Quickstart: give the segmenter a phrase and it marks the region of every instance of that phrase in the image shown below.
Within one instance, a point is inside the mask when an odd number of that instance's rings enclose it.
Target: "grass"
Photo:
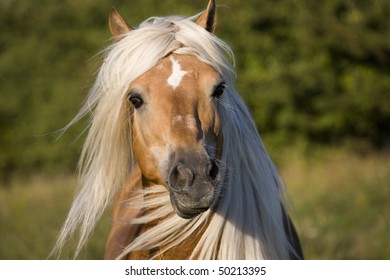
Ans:
[[[282,169],[282,174],[292,198],[295,218],[303,245],[306,257],[310,259],[390,259],[390,160],[389,153],[358,155],[339,150],[315,152],[309,157],[302,157],[298,155],[293,155],[288,159],[288,163]]]
[[[9,186],[0,186],[0,259],[47,259],[55,242],[59,230],[65,219],[71,203],[76,184],[72,176],[59,176],[55,178],[46,178],[40,176],[27,179],[14,179]],[[104,251],[105,239],[108,233],[109,225],[108,215],[105,215],[99,225],[96,229],[88,246],[81,255],[80,258],[85,259],[101,259]],[[72,258],[73,248],[71,245],[69,249],[62,257],[67,258]]]
[[[291,200],[290,207],[293,212],[293,219],[298,229],[305,254],[307,259],[390,259],[390,230],[389,226],[390,200],[390,160],[389,153],[358,155],[342,150],[322,151],[303,156],[299,153],[293,153],[286,156],[281,164],[281,174],[287,186]],[[15,179],[8,185],[0,185],[0,259],[46,259],[55,241],[56,237],[69,209],[74,191],[75,182],[72,176],[58,176],[54,178],[46,178],[42,175],[26,179]],[[109,213],[104,216],[96,229],[87,247],[81,255],[81,259],[100,259],[103,255],[105,242],[110,224]],[[62,258],[72,257],[72,245]]]

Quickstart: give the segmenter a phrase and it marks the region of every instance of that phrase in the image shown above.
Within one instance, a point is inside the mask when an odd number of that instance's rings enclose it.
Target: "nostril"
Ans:
[[[174,167],[173,167],[170,173],[169,179],[169,183],[172,189],[176,191],[181,191],[184,187],[192,185],[192,184],[194,180],[194,175],[192,171],[187,167],[183,165],[178,165]]]
[[[215,160],[211,161],[211,163],[209,171],[209,175],[212,180],[215,180],[217,176],[219,173],[219,168],[215,161],[213,161]]]
[[[194,178],[193,172],[189,168],[182,165],[178,165],[180,166],[177,166],[178,177],[189,181],[192,181],[193,176]]]

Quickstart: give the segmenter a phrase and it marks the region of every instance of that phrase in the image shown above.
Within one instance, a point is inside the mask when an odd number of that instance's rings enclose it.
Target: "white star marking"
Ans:
[[[172,57],[170,57],[170,59],[172,63],[172,73],[170,77],[169,77],[167,81],[169,85],[171,85],[174,90],[180,85],[182,79],[186,74],[188,72],[181,70],[181,65],[180,67],[179,61],[176,60]]]

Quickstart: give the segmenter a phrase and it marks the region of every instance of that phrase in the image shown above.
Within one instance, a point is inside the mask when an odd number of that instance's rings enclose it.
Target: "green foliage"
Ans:
[[[88,7],[78,10],[75,1],[2,1],[0,11],[1,24],[6,32],[2,33],[0,45],[0,127],[1,131],[0,140],[0,174],[2,178],[9,176],[14,170],[26,172],[38,169],[53,170],[60,168],[70,168],[74,169],[80,144],[72,144],[81,130],[74,132],[67,133],[57,141],[58,131],[72,119],[85,96],[90,79],[91,73],[96,66],[91,67],[90,57],[106,43],[102,38],[106,38],[108,34],[103,31],[103,15],[97,13],[97,3],[90,1]]]
[[[390,11],[390,3],[386,1],[346,1],[342,0],[312,1],[286,1],[256,1],[258,9],[253,9],[255,1],[250,1],[247,9],[241,9],[239,3],[235,4],[234,11],[240,13],[241,21],[233,20],[229,32],[236,35],[230,39],[235,47],[238,60],[239,88],[252,109],[260,130],[269,142],[276,141],[277,145],[287,144],[294,140],[303,140],[308,143],[331,144],[338,144],[351,140],[364,141],[375,147],[381,146],[389,140],[390,118],[390,67],[390,37],[384,34],[390,34],[390,22],[387,15]]]
[[[361,141],[375,147],[382,146],[389,141],[390,107],[389,93],[390,87],[389,71],[390,56],[390,2],[381,0],[366,1],[356,0],[296,1],[292,0],[276,1],[254,0],[243,1],[231,0],[219,0],[219,23],[216,34],[231,44],[236,54],[238,78],[237,87],[252,110],[260,131],[270,147],[278,147],[297,141],[303,141],[310,144],[339,144],[348,141]],[[74,170],[82,141],[76,137],[83,131],[82,125],[73,128],[57,140],[58,132],[75,115],[93,81],[93,74],[98,68],[100,60],[93,56],[109,43],[107,16],[112,6],[116,6],[132,26],[150,16],[161,16],[173,14],[192,15],[205,7],[207,1],[149,0],[118,1],[34,0],[6,0],[0,2],[0,22],[2,29],[0,40],[0,179],[6,178],[15,172]]]

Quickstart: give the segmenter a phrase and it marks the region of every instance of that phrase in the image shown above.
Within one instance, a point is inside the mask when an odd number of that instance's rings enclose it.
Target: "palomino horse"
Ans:
[[[302,255],[296,232],[286,213],[283,197],[283,187],[273,164],[266,152],[251,116],[234,88],[235,73],[230,63],[234,60],[231,48],[213,34],[216,21],[214,0],[210,0],[206,10],[198,16],[187,18],[179,17],[149,18],[135,30],[126,23],[114,8],[110,16],[110,28],[115,42],[106,50],[105,58],[86,103],[71,125],[92,110],[90,127],[80,160],[80,186],[55,248],[59,250],[74,232],[79,231],[79,241],[76,255],[82,247],[107,205],[113,201],[113,223],[106,247],[106,258],[157,259],[301,259]]]

